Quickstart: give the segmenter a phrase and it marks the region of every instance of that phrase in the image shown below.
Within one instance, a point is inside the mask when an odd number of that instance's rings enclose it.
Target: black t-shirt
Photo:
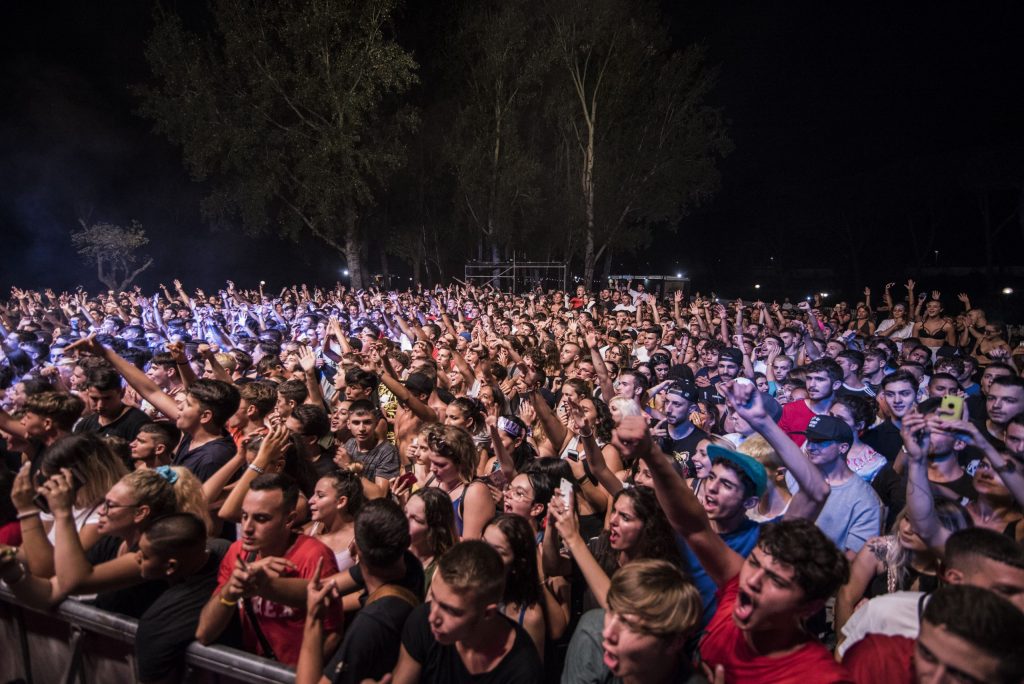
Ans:
[[[185,650],[194,639],[201,611],[217,586],[218,569],[229,545],[225,540],[212,539],[208,541],[209,557],[207,563],[195,574],[177,584],[169,585],[161,583],[165,588],[162,595],[141,617],[136,634],[135,649],[139,681],[145,682],[165,679],[183,664]]]
[[[102,435],[113,435],[130,442],[135,439],[141,427],[153,421],[146,413],[134,407],[127,406],[120,416],[112,422],[106,425],[101,425],[99,421],[99,414],[94,413],[80,420],[74,428],[75,434],[90,432]]]
[[[941,488],[951,491],[957,495],[960,503],[967,501],[972,501],[978,498],[978,494],[973,485],[973,478],[965,472],[961,477],[953,481],[947,482],[930,482],[933,486],[933,495],[939,498],[948,498]]]
[[[324,671],[324,676],[336,684],[360,683],[365,677],[377,680],[393,670],[399,657],[403,626],[415,607],[404,599],[393,596],[385,596],[361,609],[345,633],[344,639]]]
[[[192,472],[200,481],[204,482],[215,473],[233,457],[236,452],[236,446],[229,436],[223,436],[194,449],[190,449],[192,440],[191,435],[186,435],[179,446],[173,464],[179,466],[183,466]]]
[[[402,644],[411,657],[421,665],[420,681],[431,682],[497,684],[517,684],[542,681],[544,670],[535,645],[525,630],[507,617],[502,616],[516,632],[514,643],[511,649],[492,671],[475,675],[468,672],[454,644],[450,645],[439,644],[432,635],[429,623],[429,604],[423,604],[412,611],[406,623],[402,635]]]
[[[864,433],[863,442],[882,455],[892,464],[903,446],[903,441],[898,427],[888,419],[882,423],[873,427]]]
[[[411,591],[420,601],[424,601],[425,575],[422,565],[412,552],[407,550],[403,554],[406,571],[404,576],[400,579],[391,583],[402,587]],[[349,569],[350,576],[358,588],[365,589],[365,583],[362,574],[362,567],[357,563]],[[365,592],[360,598],[361,602],[366,600]]]
[[[99,593],[92,603],[98,608],[138,619],[160,596],[166,587],[165,583],[157,581],[145,581],[130,587]],[[86,552],[86,559],[94,566],[117,558],[119,549],[123,543],[122,539],[110,536],[104,536]],[[138,546],[128,549],[127,553],[135,553]]]
[[[698,445],[700,441],[708,438],[708,434],[699,428],[693,428],[689,434],[684,437],[678,439],[671,436],[671,427],[669,427],[669,434],[659,440],[662,451],[673,459],[673,464],[677,471],[689,477],[693,477],[692,466],[692,459],[697,450]]]
[[[871,481],[872,486],[886,508],[887,514],[883,530],[889,530],[906,503],[906,480],[894,471],[891,465],[885,464],[874,476]]]

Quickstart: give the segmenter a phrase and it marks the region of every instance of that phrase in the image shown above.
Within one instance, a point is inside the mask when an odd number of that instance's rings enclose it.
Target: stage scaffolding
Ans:
[[[563,290],[567,288],[567,265],[563,262],[539,262],[510,260],[512,261],[476,261],[467,263],[464,268],[465,282],[480,286],[489,285],[503,291],[519,292],[525,290],[531,290],[538,286],[545,290],[555,288]]]

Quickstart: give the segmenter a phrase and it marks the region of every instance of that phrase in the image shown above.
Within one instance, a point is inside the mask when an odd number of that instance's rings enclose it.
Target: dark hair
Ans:
[[[917,378],[908,371],[902,370],[898,370],[884,377],[881,383],[881,389],[885,389],[888,385],[903,382],[909,383],[916,393],[918,389],[919,385]]]
[[[826,373],[831,383],[839,382],[843,376],[843,370],[835,360],[827,357],[823,357],[811,362],[803,367],[805,374],[816,373]],[[863,365],[863,360],[861,360],[861,368]]]
[[[734,462],[728,458],[722,457],[717,457],[712,459],[712,466],[721,465],[737,476],[743,488],[744,499],[757,496],[757,486],[749,475],[745,472]]]
[[[873,425],[877,414],[877,404],[875,400],[863,396],[857,395],[840,393],[835,398],[835,403],[846,407],[851,413],[853,417],[854,423],[863,423],[865,429]]]
[[[413,395],[428,395],[432,393],[435,388],[435,382],[429,375],[421,371],[417,371],[409,375],[405,382],[405,386]]]
[[[499,603],[504,593],[505,581],[505,568],[500,556],[488,543],[478,540],[466,540],[458,543],[442,555],[438,561],[435,577],[439,576],[455,591],[460,594],[471,593],[476,600],[488,603]]]
[[[346,513],[355,517],[367,502],[362,485],[361,477],[356,473],[348,470],[334,469],[321,477],[334,481],[332,486],[337,497],[343,497],[347,498]]]
[[[291,401],[297,404],[302,404],[309,397],[308,390],[304,382],[300,380],[291,379],[280,383],[277,387],[278,395],[289,401]]]
[[[302,427],[302,435],[307,436],[315,436],[318,440],[326,436],[330,431],[330,421],[325,409],[321,406],[310,404],[301,404],[295,407],[291,417],[298,421]]]
[[[450,496],[438,487],[425,487],[414,492],[411,496],[421,498],[424,503],[426,524],[432,552],[435,558],[439,557],[458,542],[458,537],[455,529],[454,512]]]
[[[174,356],[168,352],[161,352],[153,355],[150,361],[150,365],[157,365],[176,370],[177,366]]]
[[[996,385],[1024,390],[1024,379],[1014,375],[1008,376],[1001,376],[993,379],[991,385],[996,387]]]
[[[941,627],[985,652],[998,661],[999,683],[1018,684],[1024,677],[1024,653],[1020,648],[1021,637],[1024,633],[1024,613],[1007,600],[992,591],[971,585],[959,584],[943,586],[933,592],[923,611],[922,620],[932,625]]]
[[[863,369],[865,358],[864,354],[859,351],[847,349],[837,354],[836,358],[843,358],[851,362],[857,367],[858,375]]]
[[[84,401],[76,395],[62,392],[43,392],[27,397],[24,406],[24,410],[46,418],[50,418],[59,430],[70,431],[82,413],[85,407]]]
[[[410,544],[409,524],[400,506],[390,499],[378,498],[366,503],[355,519],[355,538],[360,560],[376,567],[383,567],[393,564],[401,558]]]
[[[758,547],[778,562],[786,564],[793,569],[794,579],[809,601],[824,599],[835,594],[849,579],[849,562],[846,557],[836,546],[812,521],[796,519],[762,525]]]
[[[238,409],[240,402],[240,395],[238,389],[233,385],[223,381],[211,379],[199,379],[189,385],[187,392],[194,400],[198,402],[202,410],[209,410],[212,414],[212,421],[215,427],[222,428],[231,417]]]
[[[191,513],[173,513],[154,520],[143,533],[150,545],[152,553],[166,559],[173,558],[183,554],[197,553],[205,549],[207,538],[207,531],[204,522]]]
[[[273,411],[276,401],[276,396],[278,388],[271,383],[266,381],[254,381],[238,386],[240,398],[255,408],[257,413],[260,417],[264,417]]]
[[[356,414],[367,414],[376,415],[376,408],[371,401],[364,399],[360,399],[351,402],[349,408],[349,415],[352,416]]]
[[[122,382],[120,374],[112,368],[106,367],[101,367],[88,370],[86,377],[86,388],[94,388],[102,392],[122,389]]]
[[[448,405],[457,407],[470,421],[470,428],[467,429],[472,433],[476,433],[484,427],[484,416],[482,404],[476,399],[468,397],[457,397]]]
[[[960,388],[959,382],[956,377],[951,374],[944,372],[937,372],[932,375],[929,380],[929,385],[931,385],[934,381],[939,380],[943,380],[955,382],[958,389]]]
[[[265,491],[280,490],[282,493],[285,515],[294,510],[297,504],[299,493],[299,486],[293,478],[285,474],[272,474],[268,473],[256,477],[250,484],[249,491]]]
[[[981,557],[1020,569],[1024,569],[1024,548],[1011,538],[997,532],[983,528],[973,527],[954,532],[946,541],[944,564],[953,569],[970,557]]]
[[[512,554],[512,560],[507,570],[505,588],[502,601],[507,604],[517,604],[522,609],[538,604],[543,598],[537,560],[537,547],[535,535],[531,526],[525,518],[512,514],[501,514],[490,521],[486,527],[496,527],[506,538]]]
[[[638,539],[638,547],[634,555],[635,559],[646,558],[666,560],[682,568],[683,561],[672,529],[664,512],[658,503],[653,489],[644,485],[621,490],[614,496],[613,505],[622,497],[629,498],[633,504],[634,510],[643,527]],[[604,531],[597,540],[594,555],[609,577],[619,568],[618,553],[610,547],[608,532]]]
[[[363,370],[359,368],[351,368],[345,372],[345,384],[358,386],[370,390],[375,390],[379,384],[379,380],[375,374]]]

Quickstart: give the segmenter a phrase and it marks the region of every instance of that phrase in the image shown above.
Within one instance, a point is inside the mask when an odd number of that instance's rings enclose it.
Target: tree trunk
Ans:
[[[345,238],[345,255],[349,272],[350,287],[354,290],[365,289],[366,283],[362,260],[361,243],[358,228],[358,220],[355,211],[347,210],[345,216],[346,225]]]
[[[612,260],[613,254],[611,249],[606,251],[605,256],[604,264],[602,274],[602,283],[606,282],[610,278],[611,272]]]
[[[594,131],[595,123],[592,115],[588,123],[588,138],[585,153],[582,181],[585,206],[585,215],[586,219],[585,232],[584,267],[584,285],[589,290],[592,286],[596,264],[595,245],[595,219],[593,173],[595,149]]]

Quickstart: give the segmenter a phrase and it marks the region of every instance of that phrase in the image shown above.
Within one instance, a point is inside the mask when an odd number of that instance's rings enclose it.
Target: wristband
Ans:
[[[225,599],[222,594],[218,597],[220,604],[226,607],[234,607],[238,605],[239,599],[232,601]]]
[[[38,508],[33,510],[20,513],[17,514],[17,520],[20,521],[29,518],[39,516],[41,512]]]
[[[257,473],[261,475],[265,473],[265,468],[261,467],[254,464],[248,464],[247,469]]]

